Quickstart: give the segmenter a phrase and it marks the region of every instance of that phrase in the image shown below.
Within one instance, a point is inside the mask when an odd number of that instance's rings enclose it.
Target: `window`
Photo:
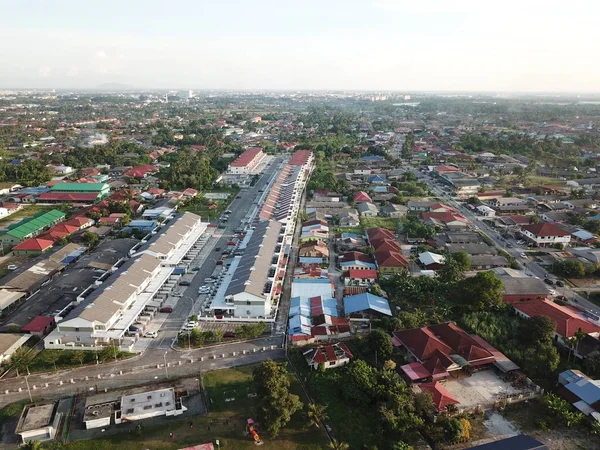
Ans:
[[[75,331],[77,332],[80,331],[79,327],[75,327]]]
[[[330,363],[329,361],[329,366],[331,366],[335,365],[336,362],[335,361],[331,361]]]
[[[76,340],[77,342],[81,342],[81,338],[78,336],[77,335]]]

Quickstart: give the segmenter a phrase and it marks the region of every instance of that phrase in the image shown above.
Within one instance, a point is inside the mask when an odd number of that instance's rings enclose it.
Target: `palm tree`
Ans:
[[[321,428],[321,423],[327,419],[327,415],[326,412],[327,406],[321,405],[314,403],[308,403],[308,411],[307,413],[308,417],[308,421],[309,427],[313,426],[317,428]]]
[[[329,448],[332,450],[349,450],[350,446],[346,443],[334,440],[330,443]]]

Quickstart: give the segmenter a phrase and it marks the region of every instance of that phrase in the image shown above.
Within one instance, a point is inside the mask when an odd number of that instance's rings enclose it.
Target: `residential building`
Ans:
[[[471,447],[471,450],[550,450],[547,446],[541,442],[527,435],[522,434],[514,436]]]
[[[229,174],[246,175],[251,174],[261,162],[266,155],[262,150],[262,148],[256,147],[252,147],[247,149],[234,161],[229,165],[228,170]]]
[[[187,407],[183,405],[182,398],[175,392],[173,388],[168,388],[122,396],[120,402],[120,409],[115,412],[115,424],[127,423],[154,417],[163,416],[171,417],[180,415],[187,411]]]
[[[39,404],[35,403],[25,405],[14,433],[20,436],[23,444],[36,440],[41,441],[51,440],[55,437],[62,415],[58,413],[58,401],[47,404]]]
[[[359,294],[343,297],[345,315],[354,318],[364,318],[386,316],[392,316],[388,301],[385,298],[368,293],[363,293]]]
[[[564,398],[583,414],[587,416],[592,416],[596,421],[600,421],[600,382],[591,378],[579,370],[567,370],[560,373],[558,379],[561,386],[558,391],[559,395]]]
[[[379,212],[377,206],[372,203],[367,202],[357,203],[357,209],[359,213],[360,216],[365,217],[375,217],[377,216]]]
[[[494,355],[453,322],[448,322],[440,324],[394,332],[392,341],[395,346],[403,351],[408,359],[415,362],[399,368],[407,380],[414,382],[424,379],[435,382],[450,377],[453,372],[478,370],[492,365],[495,361]]]
[[[343,274],[344,282],[345,286],[363,286],[368,287],[374,284],[377,280],[378,275],[376,270],[361,270],[351,269]]]
[[[16,350],[23,346],[31,336],[30,334],[4,333],[0,333],[0,364],[10,361],[11,357]]]
[[[340,227],[356,227],[360,226],[360,221],[358,211],[354,210],[343,211],[338,214],[339,224]]]
[[[353,251],[355,252],[351,252],[343,253],[338,256],[338,262],[342,271],[353,270],[372,270],[377,269],[375,262],[370,256],[364,253]]]
[[[393,204],[389,204],[382,207],[380,211],[381,215],[384,217],[400,218],[406,216],[408,209],[406,206]]]
[[[508,277],[502,278],[503,286],[503,299],[506,304],[513,304],[519,302],[529,301],[538,299],[542,299],[548,296],[549,292],[547,285],[540,279],[527,277]]]
[[[408,267],[409,263],[405,256],[396,251],[380,250],[374,253],[375,260],[378,268],[382,275],[391,275],[399,273],[403,270]]]
[[[372,203],[372,199],[371,198],[367,193],[363,191],[358,191],[360,192],[355,192],[353,195],[353,199],[355,203],[363,203],[365,202]]]
[[[520,227],[520,233],[527,241],[532,243],[539,247],[545,247],[559,245],[563,247],[567,246],[571,241],[571,234],[557,226],[551,223],[540,223],[538,224],[524,225]]]
[[[580,330],[594,337],[599,337],[600,333],[600,327],[591,321],[579,311],[573,309],[567,306],[561,306],[545,298],[528,301],[513,303],[512,306],[520,317],[527,318],[542,316],[547,317],[556,323],[556,329],[554,335],[555,339],[565,345],[566,339],[571,338]]]
[[[300,246],[298,253],[299,257],[299,262],[302,264],[311,264],[322,263],[327,261],[329,257],[329,249],[327,244],[321,241],[315,242],[308,242]]]
[[[349,363],[353,357],[352,353],[344,343],[336,343],[320,346],[304,351],[303,355],[311,369],[316,370],[321,366],[327,369],[335,368],[343,366]]]
[[[470,269],[473,270],[487,270],[499,267],[509,267],[510,265],[508,261],[504,256],[498,255],[470,255],[471,264]]]
[[[12,248],[12,252],[14,256],[25,256],[29,257],[33,256],[37,256],[43,253],[52,248],[54,241],[49,239],[39,238],[30,238],[18,244]]]
[[[438,254],[427,251],[419,254],[418,257],[419,261],[425,270],[438,270],[442,268],[445,258],[443,255]]]
[[[476,207],[477,212],[481,215],[485,217],[494,217],[496,213],[497,212],[493,209],[487,206],[483,205],[480,205]]]
[[[434,407],[438,413],[447,411],[449,405],[458,405],[459,401],[447,390],[443,384],[438,381],[435,381],[430,383],[423,383],[418,386],[422,392],[427,392],[431,395]]]

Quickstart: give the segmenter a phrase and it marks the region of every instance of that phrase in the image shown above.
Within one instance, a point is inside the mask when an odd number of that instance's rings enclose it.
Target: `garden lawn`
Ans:
[[[244,435],[247,418],[256,419],[255,409],[259,399],[253,396],[255,392],[252,380],[253,365],[210,372],[202,376],[210,411],[208,415],[183,418],[182,420],[170,422],[166,419],[164,426],[143,429],[140,437],[133,432],[115,435],[102,439],[75,442],[65,445],[65,450],[129,450],[158,449],[173,450],[188,446],[211,442],[220,441],[220,449],[247,450],[256,448],[250,437]],[[322,431],[315,429],[305,429],[305,423],[307,399],[301,396],[304,407],[303,411],[297,413],[275,439],[259,434],[264,443],[260,448],[266,450],[325,450],[328,445],[328,440]],[[301,395],[299,383],[294,376],[292,387],[294,393]],[[169,432],[174,434],[173,440],[169,436]],[[190,421],[194,425],[190,429]]]
[[[400,225],[400,219],[396,218],[384,217],[360,217],[361,226],[364,230],[375,227],[385,228],[396,232]]]

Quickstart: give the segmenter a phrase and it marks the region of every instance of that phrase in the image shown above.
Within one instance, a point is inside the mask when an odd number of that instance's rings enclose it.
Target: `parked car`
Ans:
[[[216,263],[217,267],[218,265],[222,265],[223,263],[223,261],[221,260],[220,260],[216,261]]]
[[[159,335],[158,334],[156,331],[149,331],[144,334],[144,337],[149,338],[155,338]]]
[[[183,294],[179,292],[174,293],[172,294],[174,298],[175,297],[183,297]]]
[[[215,247],[215,251],[218,251],[216,252],[221,251],[221,247]]]
[[[521,252],[519,256],[524,259],[527,259],[527,255],[523,252]]]
[[[173,310],[173,308],[169,306],[165,307],[164,307],[160,309],[160,312],[163,313],[171,313]]]
[[[199,271],[200,269],[200,267],[198,266],[193,267],[191,270],[194,271]]]
[[[556,286],[560,287],[564,287],[565,285],[563,281],[559,280],[556,281]]]
[[[508,248],[513,248],[513,245],[510,243],[508,243],[506,244]]]
[[[204,282],[207,283],[213,283],[214,281],[215,280],[211,277],[209,277],[205,279]]]
[[[550,285],[554,285],[554,283],[551,279],[547,278],[545,278],[544,281],[545,283]]]
[[[17,265],[13,264],[9,264],[7,267],[7,269],[12,271],[17,269],[18,267]]]
[[[190,286],[190,281],[184,280],[183,280],[178,283],[181,286]]]

